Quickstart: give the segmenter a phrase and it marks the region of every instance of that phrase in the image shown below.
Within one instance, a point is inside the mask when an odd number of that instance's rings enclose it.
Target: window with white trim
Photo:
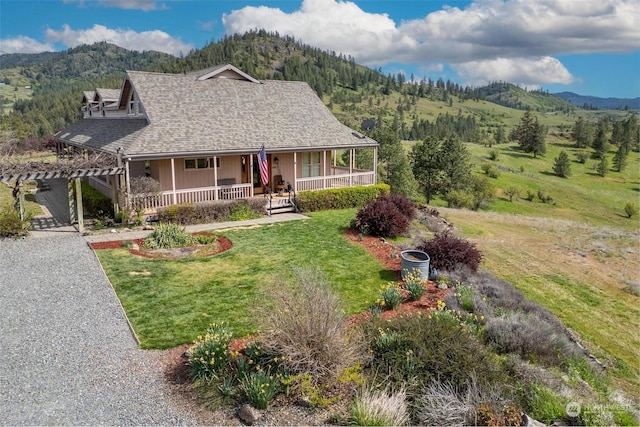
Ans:
[[[209,158],[198,158],[184,159],[184,166],[185,170],[212,169],[214,164],[212,156]],[[218,156],[215,160],[216,168],[220,168],[220,159]]]
[[[321,164],[321,159],[320,152],[304,152],[302,158],[302,177],[313,177],[320,176]]]

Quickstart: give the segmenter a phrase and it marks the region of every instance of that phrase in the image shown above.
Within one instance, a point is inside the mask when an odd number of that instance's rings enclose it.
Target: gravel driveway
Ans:
[[[83,238],[76,233],[51,237],[0,241],[0,425],[195,425],[196,420],[175,404],[164,381],[159,363],[161,352],[139,350],[118,301],[95,256]]]

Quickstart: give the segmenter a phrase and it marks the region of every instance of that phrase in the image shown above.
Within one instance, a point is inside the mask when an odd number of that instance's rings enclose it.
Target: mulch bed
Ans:
[[[400,282],[401,278],[401,259],[400,254],[401,250],[392,244],[378,237],[361,235],[357,230],[349,229],[345,232],[345,236],[352,242],[364,248],[373,256],[381,262],[387,270],[393,271]],[[386,310],[382,312],[381,319],[386,320],[399,316],[421,312],[425,313],[437,307],[438,300],[443,300],[450,290],[448,289],[438,289],[436,284],[431,281],[427,281],[425,288],[425,292],[420,300],[403,302],[394,310]],[[356,323],[371,318],[371,312],[366,312],[352,316],[348,323]]]
[[[127,242],[134,243],[138,246],[136,247],[130,244],[129,251],[131,254],[156,259],[171,259],[180,258],[188,256],[197,257],[209,257],[226,251],[232,248],[233,244],[226,236],[217,236],[215,243],[204,245],[195,245],[189,250],[161,251],[145,249],[143,245],[145,239],[137,239]],[[110,249],[114,249],[122,247],[126,243],[120,239],[119,241],[113,241],[90,243],[91,248],[95,250]],[[193,233],[193,235],[213,236],[211,233],[202,232]]]

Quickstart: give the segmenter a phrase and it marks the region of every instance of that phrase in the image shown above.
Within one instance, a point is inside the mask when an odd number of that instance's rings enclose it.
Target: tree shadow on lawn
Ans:
[[[512,148],[510,148],[510,149],[502,151],[501,154],[516,158],[533,158],[531,154],[527,153],[524,152],[518,149]]]

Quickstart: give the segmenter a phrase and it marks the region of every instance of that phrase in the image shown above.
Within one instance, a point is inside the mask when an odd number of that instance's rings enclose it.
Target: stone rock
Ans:
[[[523,426],[538,427],[546,427],[546,425],[530,417],[523,413],[522,415],[523,421]]]
[[[115,229],[111,229],[110,232],[113,233],[117,233],[117,230]]]
[[[306,396],[302,396],[298,398],[297,403],[298,405],[302,407],[309,408],[313,406],[310,401]]]
[[[143,230],[154,230],[154,227],[153,226],[149,224],[145,224],[143,227]]]
[[[445,283],[439,283],[437,287],[438,287],[438,289],[444,290],[448,289],[448,285]]]
[[[137,243],[133,243],[130,245],[130,249],[136,251],[138,251],[140,249],[138,244]]]
[[[248,404],[243,404],[238,408],[237,413],[238,418],[243,422],[248,425],[253,425],[257,421],[258,421],[261,416],[262,415],[260,411],[254,408]]]

